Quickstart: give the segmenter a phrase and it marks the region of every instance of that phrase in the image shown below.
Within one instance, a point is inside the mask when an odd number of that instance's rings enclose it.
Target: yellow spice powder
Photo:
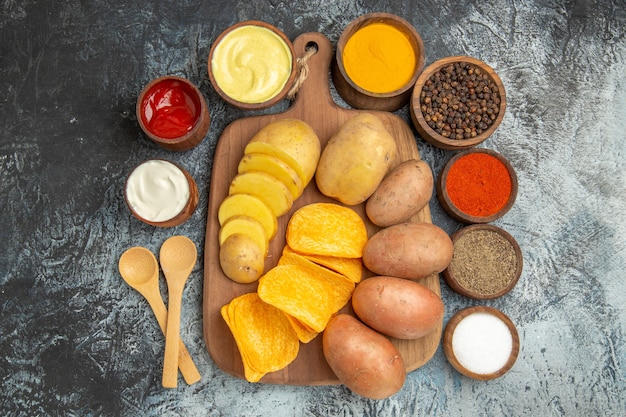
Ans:
[[[412,77],[415,71],[416,63],[415,51],[406,35],[393,26],[385,23],[373,23],[356,31],[346,43],[342,56],[344,67],[349,78],[360,87],[373,93],[388,93],[402,88]]]

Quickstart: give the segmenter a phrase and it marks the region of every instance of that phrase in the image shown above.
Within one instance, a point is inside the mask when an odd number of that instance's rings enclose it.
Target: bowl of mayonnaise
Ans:
[[[210,50],[208,61],[208,71],[211,84],[219,95],[228,103],[243,110],[254,110],[267,108],[276,104],[284,98],[295,81],[296,73],[296,59],[293,44],[283,32],[269,23],[253,20],[247,20],[236,24],[226,29],[217,37]]]

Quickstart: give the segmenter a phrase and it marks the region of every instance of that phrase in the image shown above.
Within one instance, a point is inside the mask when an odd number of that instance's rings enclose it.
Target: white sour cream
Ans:
[[[151,160],[143,163],[133,170],[127,181],[126,188],[126,197],[129,204],[138,216],[153,222],[163,222],[171,219],[180,213],[186,205],[190,196],[190,189],[188,181],[183,172],[175,165],[169,162],[161,160]]]

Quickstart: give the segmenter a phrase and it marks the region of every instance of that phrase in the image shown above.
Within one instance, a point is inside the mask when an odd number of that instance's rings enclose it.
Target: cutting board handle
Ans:
[[[321,33],[315,32],[303,33],[294,40],[294,47],[297,57],[301,58],[305,56],[308,47],[316,47],[318,52],[314,54],[305,62],[309,69],[309,73],[306,79],[301,86],[291,107],[294,112],[309,110],[321,113],[328,111],[335,111],[339,106],[335,103],[330,94],[329,74],[329,70],[334,51],[331,42],[326,36]]]

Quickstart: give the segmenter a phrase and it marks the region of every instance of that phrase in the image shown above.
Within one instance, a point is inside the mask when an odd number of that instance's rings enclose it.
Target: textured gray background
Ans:
[[[626,163],[626,4],[624,0],[400,1],[185,1],[174,7],[157,1],[111,2],[100,0],[51,2],[41,1],[5,1],[0,4],[0,240],[0,415],[195,416],[470,416],[622,416],[626,414],[625,296],[626,246]],[[204,378],[197,384],[166,391],[160,385],[164,340],[144,300],[123,283],[117,271],[117,259],[128,246],[144,245],[156,252],[164,240],[174,234],[186,234],[203,250],[212,157],[218,137],[229,122],[249,115],[226,106],[209,86],[206,61],[212,41],[228,26],[244,19],[261,19],[277,25],[293,39],[302,32],[320,31],[335,44],[343,28],[354,18],[371,11],[391,11],[409,20],[423,36],[428,63],[449,55],[466,54],[484,60],[497,70],[507,89],[509,108],[498,132],[483,145],[506,155],[516,168],[520,183],[519,197],[511,212],[495,223],[515,235],[524,252],[525,268],[519,284],[507,297],[484,303],[503,310],[518,325],[522,349],[513,370],[500,379],[484,383],[464,378],[447,363],[440,347],[432,361],[409,375],[403,389],[391,399],[375,402],[354,396],[345,387],[299,387],[250,384],[227,375],[213,365],[202,336],[202,259],[194,270],[185,290],[181,333]],[[184,75],[198,84],[206,97],[214,120],[204,143],[189,152],[175,153],[158,148],[141,135],[133,112],[137,94],[150,79],[165,74]],[[133,165],[157,156],[182,164],[196,178],[201,194],[199,209],[185,225],[171,229],[155,229],[132,218],[123,202],[122,184]],[[452,153],[429,146],[415,136],[421,154],[437,174]],[[456,295],[442,283],[447,320],[459,309],[480,303]],[[450,233],[462,226],[446,216],[433,198],[433,221]],[[410,123],[406,107],[397,113]],[[287,102],[267,111],[284,111]]]

